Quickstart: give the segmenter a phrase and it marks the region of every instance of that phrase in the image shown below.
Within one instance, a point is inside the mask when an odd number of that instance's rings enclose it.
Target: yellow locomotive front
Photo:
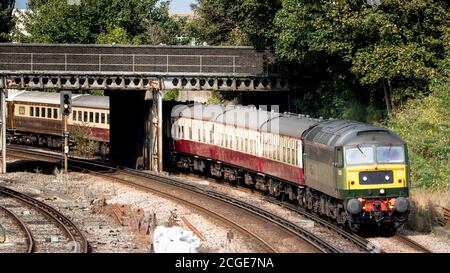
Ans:
[[[393,144],[378,143],[374,144],[361,144],[351,145],[344,147],[344,167],[342,170],[343,174],[341,182],[341,190],[342,196],[346,201],[347,210],[351,215],[353,224],[357,225],[361,223],[368,222],[383,224],[396,228],[407,220],[407,216],[409,211],[408,190],[409,177],[408,170],[406,146],[403,144]]]

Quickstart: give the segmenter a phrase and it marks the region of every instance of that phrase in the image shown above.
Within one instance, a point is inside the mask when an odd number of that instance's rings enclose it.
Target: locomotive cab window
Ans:
[[[405,162],[405,151],[403,147],[401,146],[394,146],[390,145],[392,146],[382,146],[376,147],[377,153],[376,152],[377,158],[377,162],[381,164],[400,164]]]
[[[343,166],[343,152],[342,147],[338,147],[337,149],[336,147],[335,162],[335,167],[340,168],[344,167]]]
[[[370,146],[371,147],[367,147],[357,146],[358,147],[346,148],[345,153],[345,160],[347,165],[356,165],[373,164],[375,163],[374,148]]]

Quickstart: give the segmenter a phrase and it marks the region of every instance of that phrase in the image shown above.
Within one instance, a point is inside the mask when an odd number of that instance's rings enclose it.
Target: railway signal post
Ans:
[[[60,111],[62,116],[63,122],[63,126],[64,130],[63,133],[64,143],[63,147],[64,167],[64,172],[68,174],[68,157],[69,149],[68,140],[69,136],[68,127],[67,122],[68,124],[68,118],[72,111],[72,93],[69,91],[63,91],[60,93],[61,99],[61,106]]]
[[[2,168],[1,170],[4,175],[6,172],[6,122],[7,124],[6,117],[6,110],[7,112],[6,106],[7,90],[5,89],[1,89],[1,121],[2,125],[1,130],[1,139],[2,159]],[[5,81],[3,78],[3,82],[5,83]]]

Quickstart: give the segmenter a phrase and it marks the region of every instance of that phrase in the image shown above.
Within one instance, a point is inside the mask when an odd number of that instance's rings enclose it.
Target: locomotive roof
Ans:
[[[300,138],[305,131],[319,122],[318,120],[298,115],[283,114],[279,113],[260,110],[254,107],[213,105],[194,104],[190,105],[179,105],[172,110],[172,117],[183,117],[187,118],[214,122],[227,125],[265,132],[269,132],[279,134],[296,138]]]
[[[379,143],[400,144],[404,144],[404,142],[399,136],[387,129],[355,121],[341,120],[331,120],[319,123],[316,127],[312,128],[304,134],[304,139],[316,143],[318,143],[333,147],[348,145],[355,145],[363,143]]]
[[[60,93],[41,92],[33,91],[13,91],[9,96],[9,100],[17,102],[37,103],[59,105],[60,103]],[[83,95],[75,94],[72,97],[72,102],[73,106],[79,107],[100,108],[104,108],[109,109],[109,98],[101,96]]]

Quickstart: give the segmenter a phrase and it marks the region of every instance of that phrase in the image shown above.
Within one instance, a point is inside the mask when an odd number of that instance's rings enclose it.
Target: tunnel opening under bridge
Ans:
[[[175,102],[161,102],[162,109],[160,110],[161,118],[157,117],[153,110],[159,106],[154,104],[155,98],[155,92],[160,94],[158,90],[150,91],[146,91],[136,90],[131,92],[127,91],[113,90],[115,91],[106,91],[105,95],[109,97],[110,103],[110,136],[109,159],[111,163],[117,165],[134,169],[145,170],[163,171],[170,161],[168,132],[170,132],[170,117],[171,109],[175,106]],[[158,148],[158,131],[161,133],[161,141],[162,149]],[[163,121],[159,131],[158,128],[158,120]]]

